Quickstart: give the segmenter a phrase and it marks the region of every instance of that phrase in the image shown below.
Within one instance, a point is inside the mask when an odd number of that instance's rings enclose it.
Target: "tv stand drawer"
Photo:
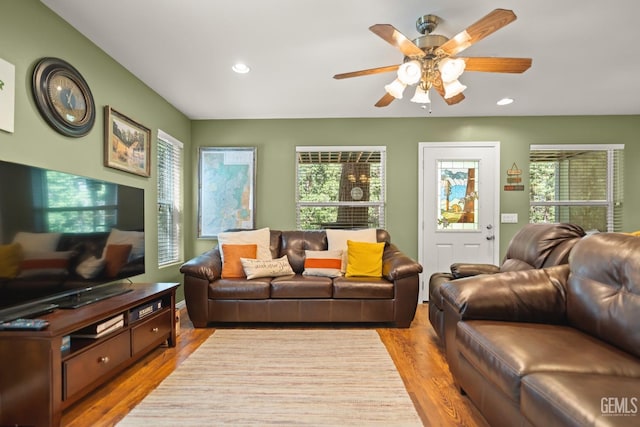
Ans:
[[[67,360],[63,365],[63,400],[70,398],[104,376],[107,376],[117,369],[131,357],[130,338],[130,330],[124,330],[124,331],[92,348]]]
[[[172,324],[171,320],[172,314],[171,310],[165,310],[150,318],[142,321],[131,328],[131,340],[132,356],[136,356],[138,353],[142,352],[151,347],[155,347],[162,343],[170,337]]]

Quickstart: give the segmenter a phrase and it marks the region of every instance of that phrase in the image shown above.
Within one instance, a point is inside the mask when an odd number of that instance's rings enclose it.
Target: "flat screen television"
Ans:
[[[77,175],[0,160],[0,322],[19,317],[28,317],[58,308],[72,308],[127,291],[126,278],[145,273],[144,244],[144,189]]]

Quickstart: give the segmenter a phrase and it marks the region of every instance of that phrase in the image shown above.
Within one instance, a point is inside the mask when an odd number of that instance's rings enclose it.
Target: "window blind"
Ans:
[[[385,228],[385,171],[386,147],[369,147],[327,146],[325,147],[296,147],[297,166],[296,171],[296,216],[298,229],[347,228]]]
[[[182,160],[183,144],[163,132],[158,131],[158,152],[157,156],[158,174],[158,186],[157,203],[158,212],[157,216],[158,226],[158,262],[159,266],[181,261],[180,243],[182,238],[181,216],[182,210]]]
[[[570,222],[582,226],[585,230],[612,231],[622,231],[623,181],[623,145],[532,145],[530,149],[530,222]]]

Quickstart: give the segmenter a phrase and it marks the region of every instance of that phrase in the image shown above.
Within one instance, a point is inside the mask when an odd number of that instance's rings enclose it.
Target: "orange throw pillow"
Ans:
[[[105,270],[106,276],[110,278],[115,277],[123,266],[127,263],[129,255],[132,249],[132,244],[124,244],[120,245],[116,244],[110,244],[106,246],[105,255]]]
[[[221,277],[224,278],[241,278],[246,277],[240,258],[256,259],[257,255],[257,244],[222,244],[223,259],[224,259],[222,268]]]

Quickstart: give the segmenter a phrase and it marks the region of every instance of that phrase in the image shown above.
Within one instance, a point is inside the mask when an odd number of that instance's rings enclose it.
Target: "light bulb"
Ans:
[[[459,82],[458,79],[450,82],[444,82],[443,87],[444,85],[445,93],[444,98],[447,99],[451,98],[463,92],[467,87]]]
[[[406,84],[402,83],[399,79],[395,79],[391,84],[385,85],[385,91],[397,99],[401,99],[403,94],[403,92],[406,86]]]
[[[414,96],[411,98],[411,102],[425,104],[430,103],[429,92],[422,87],[422,85],[418,85],[415,92]]]
[[[398,78],[403,84],[407,85],[411,85],[416,83],[420,80],[422,73],[422,69],[420,63],[416,60],[412,60],[401,64],[397,71]]]
[[[439,62],[438,66],[443,82],[452,82],[460,77],[464,71],[466,64],[463,59],[457,59],[445,58]]]

